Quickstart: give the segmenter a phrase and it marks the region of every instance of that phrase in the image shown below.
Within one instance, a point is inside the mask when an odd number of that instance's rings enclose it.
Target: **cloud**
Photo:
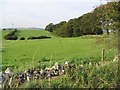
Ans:
[[[48,24],[52,22],[55,23],[57,23],[61,21],[66,20],[66,21],[72,18],[76,18],[84,14],[85,13],[89,12],[93,10],[93,6],[99,5],[102,3],[98,2],[95,2],[98,0],[91,0],[91,2],[90,2],[87,0],[84,2],[83,0],[79,0],[79,3],[78,0],[64,0],[50,0],[47,2],[48,0],[4,0],[4,1],[2,0],[2,4],[0,5],[2,9],[2,27],[11,27],[11,24],[14,23],[15,25],[15,27],[29,27],[33,26],[38,27],[44,27]],[[69,1],[71,2],[68,2]]]
[[[0,0],[3,2],[107,2],[109,0]]]

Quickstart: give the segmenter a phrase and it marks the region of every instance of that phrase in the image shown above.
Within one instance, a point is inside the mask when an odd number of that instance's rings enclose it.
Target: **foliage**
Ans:
[[[113,31],[117,29],[118,29],[119,24],[117,20],[119,19],[119,13],[118,6],[119,8],[118,2],[108,2],[108,3],[104,5],[100,5],[100,6],[95,8],[93,12],[87,13],[79,17],[74,19],[70,19],[68,22],[64,21],[63,21],[59,23],[54,25],[55,24],[51,23],[50,24],[46,26],[45,30],[49,31],[59,36],[64,37],[77,37],[79,36],[92,34],[93,35],[97,34],[99,35],[103,34],[103,31],[101,30],[106,30],[108,35],[109,35],[109,30],[113,30]]]
[[[1,29],[4,30],[6,30],[6,28]]]
[[[20,40],[25,40],[25,38],[23,37],[21,37]]]
[[[66,75],[59,76],[55,78],[54,77],[50,79],[46,80],[42,80],[27,82],[20,86],[19,88],[37,88],[42,89],[49,88],[53,89],[64,88],[104,88],[102,89],[109,88],[116,88],[116,83],[118,78],[117,73],[117,68],[118,70],[117,63],[118,62],[108,62],[110,63],[99,66],[99,64],[97,67],[97,63],[95,64],[90,64],[92,65],[87,64],[83,64],[83,67],[81,68],[76,68],[76,70],[72,70],[72,71],[65,74]]]
[[[118,2],[110,2],[105,5],[100,5],[99,7],[95,8],[94,12],[98,14],[97,15],[99,22],[101,22],[101,27],[106,30],[107,30],[107,34],[109,35],[109,31],[110,29],[115,30],[117,29],[118,23],[117,21],[116,23],[116,20],[118,16],[118,9],[117,11],[118,6]]]
[[[29,39],[47,39],[52,37],[44,36],[33,36],[31,37],[26,38]]]
[[[99,34],[97,35],[103,34],[101,27],[99,27],[99,24],[96,18],[97,18],[95,14],[93,13],[89,13],[85,14],[82,16],[78,18],[72,19],[67,22],[63,21],[59,23],[54,25],[55,24],[50,25],[52,24],[47,25],[45,29],[45,30],[50,31],[47,27],[51,27],[52,30],[51,31],[57,35],[63,37],[76,37],[84,35],[93,34],[91,35]]]
[[[11,35],[13,36],[8,36],[4,39],[9,40],[17,40],[19,38],[15,35]]]
[[[107,35],[110,35],[105,37],[107,38],[102,38],[104,39],[100,40],[97,39],[98,42],[101,43],[105,44],[109,49],[115,47],[113,48],[118,48],[118,42],[119,44],[118,40],[119,38],[118,33],[119,33],[118,31],[120,27],[120,24],[119,19],[120,15],[119,6],[120,8],[119,4],[120,2],[110,2],[105,5],[102,5],[98,7],[93,11],[98,14],[97,15],[97,16],[99,20],[100,23],[101,21],[101,25],[103,29],[107,30]],[[111,30],[111,33],[109,33],[109,30]]]
[[[53,32],[54,25],[55,24],[51,23],[45,27],[45,30],[50,31],[48,32]]]
[[[18,39],[17,35],[14,34],[17,32],[17,29],[16,29],[10,32],[6,35],[3,37],[7,40],[17,40]]]

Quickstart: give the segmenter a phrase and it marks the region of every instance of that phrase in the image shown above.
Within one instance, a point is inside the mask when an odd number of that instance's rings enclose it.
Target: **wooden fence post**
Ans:
[[[103,64],[104,62],[104,57],[105,49],[102,49],[102,55],[101,60]]]

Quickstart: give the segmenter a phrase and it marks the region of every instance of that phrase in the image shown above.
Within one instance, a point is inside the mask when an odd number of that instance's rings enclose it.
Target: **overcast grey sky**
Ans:
[[[103,0],[99,1],[101,0],[0,0],[0,28],[9,27],[13,26],[12,25],[12,23],[14,23],[14,27],[39,27],[44,28],[47,24],[51,23],[51,22],[55,24],[55,23],[59,23],[61,21],[68,21],[69,19],[76,18],[88,12],[91,12],[94,8],[96,6],[107,3],[107,1]]]

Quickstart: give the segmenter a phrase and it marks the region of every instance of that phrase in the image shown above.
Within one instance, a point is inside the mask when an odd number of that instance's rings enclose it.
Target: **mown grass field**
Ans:
[[[50,66],[54,64],[55,62],[59,62],[64,63],[67,59],[67,61],[72,62],[75,58],[78,59],[79,59],[78,62],[84,59],[91,61],[94,60],[100,61],[101,59],[101,52],[102,48],[107,48],[103,45],[96,45],[95,43],[96,39],[94,38],[84,38],[80,37],[74,38],[63,38],[55,36],[48,32],[43,30],[20,30],[15,34],[20,38],[17,40],[2,40],[2,62],[3,68],[4,70],[6,66],[11,66],[15,71],[19,71],[35,66]],[[22,36],[26,38],[30,36],[48,36],[53,37],[50,39],[30,40],[19,40]],[[113,57],[115,53],[115,50],[111,50],[105,49],[105,60],[112,60]],[[2,37],[11,31],[2,31]],[[92,58],[94,59],[91,59]]]

